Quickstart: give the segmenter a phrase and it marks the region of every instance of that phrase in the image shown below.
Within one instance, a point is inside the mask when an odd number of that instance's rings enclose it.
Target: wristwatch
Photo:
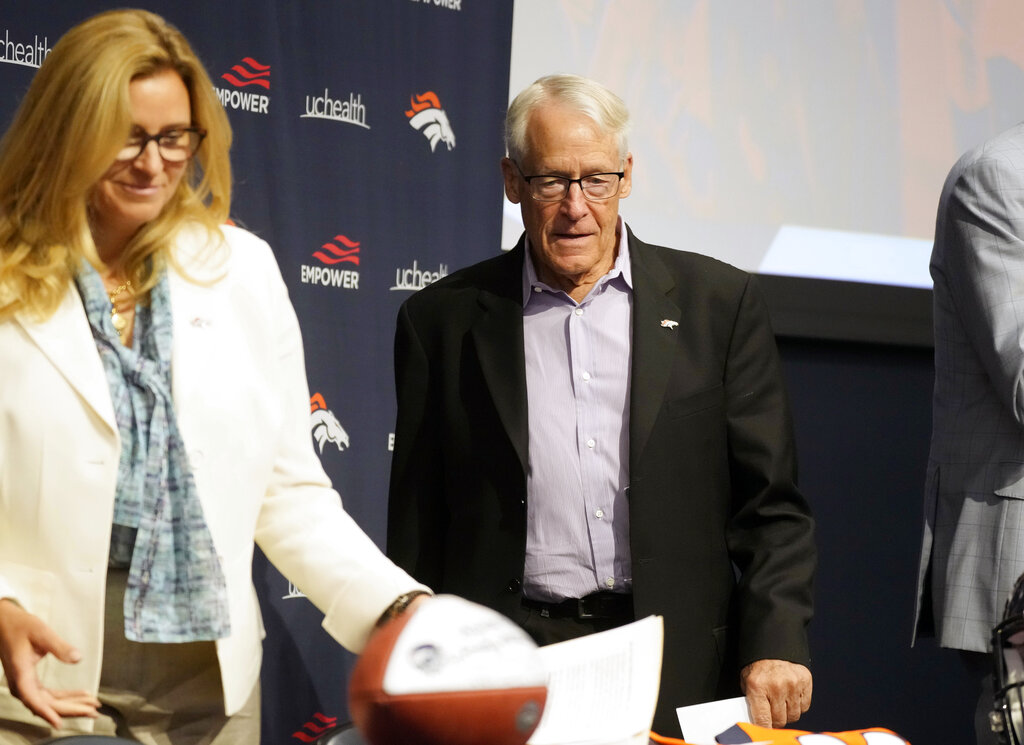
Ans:
[[[409,592],[399,595],[391,605],[386,609],[377,622],[378,626],[401,615],[408,607],[416,597],[431,594],[422,590],[414,590]]]

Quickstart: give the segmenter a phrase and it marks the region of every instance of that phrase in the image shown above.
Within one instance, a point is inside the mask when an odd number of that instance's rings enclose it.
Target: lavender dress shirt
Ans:
[[[527,241],[523,275],[524,332],[529,423],[529,466],[527,476],[527,538],[523,594],[533,600],[552,601],[585,596],[599,590],[631,592],[628,506],[625,492],[629,481],[629,395],[631,351],[632,285],[627,239],[620,223],[620,241],[616,263],[579,304],[568,295],[539,281]]]

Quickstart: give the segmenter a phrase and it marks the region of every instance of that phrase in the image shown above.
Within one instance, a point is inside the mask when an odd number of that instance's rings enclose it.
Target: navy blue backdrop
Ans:
[[[184,30],[204,61],[234,125],[235,220],[267,239],[274,247],[303,328],[311,393],[311,441],[357,522],[382,545],[394,404],[391,349],[397,307],[411,292],[439,276],[497,252],[501,234],[500,130],[508,95],[512,0],[177,0],[148,0],[140,5],[160,13]],[[930,425],[931,351],[922,349],[783,340],[780,349],[793,403],[801,461],[801,482],[815,509],[821,558],[811,647],[815,658],[815,705],[802,724],[814,729],[842,729],[876,725],[891,727],[918,744],[969,742],[972,701],[953,652],[936,650],[931,640],[909,649],[924,470]],[[345,686],[352,660],[320,629],[320,614],[259,556],[255,575],[268,633],[264,663],[264,744],[309,742],[320,727],[346,719]],[[7,124],[42,55],[73,23],[119,2],[3,0],[0,4],[0,126]],[[713,254],[713,246],[691,246]]]
[[[512,0],[293,0],[219,0],[215,2],[147,0],[136,4],[161,14],[185,33],[205,64],[233,124],[234,220],[271,242],[303,328],[311,395],[311,438],[349,513],[383,546],[390,440],[394,419],[392,343],[397,307],[412,291],[456,268],[498,251],[501,231],[501,126],[508,98]],[[263,673],[264,743],[308,742],[321,726],[346,719],[345,686],[352,659],[320,629],[321,614],[259,556],[254,567],[268,632]],[[5,129],[40,60],[68,27],[90,15],[124,3],[100,1],[40,3],[36,0],[5,0],[0,8],[0,119]]]

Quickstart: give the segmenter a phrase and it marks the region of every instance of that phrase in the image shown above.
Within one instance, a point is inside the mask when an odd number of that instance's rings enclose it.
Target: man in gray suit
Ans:
[[[935,633],[941,646],[960,650],[966,666],[983,687],[974,723],[979,743],[994,742],[986,716],[991,707],[991,663],[987,653],[991,635],[1016,578],[1024,571],[1024,127],[1022,123],[965,154],[949,172],[940,201],[930,268],[934,283],[935,378],[932,436],[925,495],[924,535],[919,574],[916,633]]]

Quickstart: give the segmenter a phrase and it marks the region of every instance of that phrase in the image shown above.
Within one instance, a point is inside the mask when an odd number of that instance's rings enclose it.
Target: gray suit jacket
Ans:
[[[925,494],[924,536],[919,572],[916,632],[935,631],[942,646],[974,651],[987,651],[992,628],[999,620],[1013,583],[1024,570],[1024,127],[1022,123],[965,154],[949,172],[940,201],[930,270],[934,281],[935,378],[932,437]]]

